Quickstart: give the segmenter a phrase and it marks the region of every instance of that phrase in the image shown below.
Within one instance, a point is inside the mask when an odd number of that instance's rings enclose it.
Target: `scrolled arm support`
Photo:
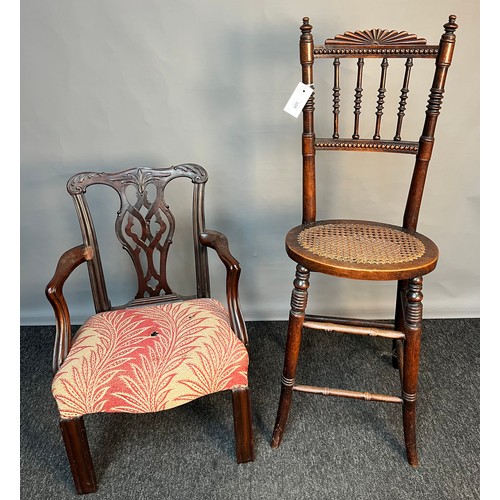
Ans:
[[[45,292],[46,296],[53,308],[56,321],[56,331],[52,367],[55,374],[66,357],[69,351],[71,344],[71,326],[69,310],[63,294],[63,285],[74,269],[84,262],[90,260],[93,254],[92,249],[84,245],[80,245],[66,251],[60,258],[53,277],[46,287]]]
[[[203,245],[214,249],[226,268],[226,293],[231,326],[233,330],[248,349],[248,336],[239,301],[239,296],[238,287],[241,268],[239,263],[230,252],[227,237],[218,231],[207,230],[199,235],[199,242]]]

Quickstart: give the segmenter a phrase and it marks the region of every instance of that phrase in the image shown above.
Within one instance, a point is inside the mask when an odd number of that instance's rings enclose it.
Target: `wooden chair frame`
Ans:
[[[297,241],[298,234],[306,228],[316,226],[316,151],[382,152],[415,156],[414,168],[401,227],[396,229],[401,233],[415,235],[427,171],[433,150],[435,129],[443,98],[446,77],[451,63],[455,44],[456,16],[451,15],[445,26],[439,45],[428,45],[426,40],[405,32],[378,29],[345,33],[325,41],[324,45],[315,45],[308,17],[303,18],[299,47],[303,84],[314,85],[313,69],[316,59],[333,59],[333,132],[331,138],[316,138],[314,126],[314,91],[303,109],[302,153],[303,163],[302,225],[288,232],[286,240],[287,253],[297,264],[292,297],[279,406],[271,444],[274,449],[281,443],[294,391],[308,393],[402,404],[405,441],[408,461],[413,466],[418,465],[415,415],[420,343],[422,324],[422,276],[432,271],[437,264],[438,248],[422,235],[417,235],[426,249],[425,259],[417,260],[404,266],[368,266],[332,264],[328,259],[307,254]],[[402,388],[402,396],[396,396],[301,385],[295,381],[303,327],[360,335],[381,336],[393,341],[393,366],[399,368]],[[310,272],[314,271],[348,279],[371,280],[393,280],[398,281],[395,318],[394,322],[312,315],[306,314]],[[422,133],[418,141],[401,141],[401,133],[409,89],[410,72],[415,58],[435,60],[435,70],[429,96]],[[377,98],[375,128],[373,137],[366,139],[360,137],[359,129],[362,95],[363,67],[365,58],[380,58],[381,62],[380,85]],[[385,98],[388,60],[406,58],[404,79],[400,96],[396,130],[393,140],[382,139],[380,134]],[[357,77],[354,98],[354,128],[351,138],[341,138],[339,132],[340,92],[339,77],[341,59],[357,58]]]
[[[208,179],[206,171],[199,165],[187,163],[166,168],[135,168],[112,174],[108,173],[86,172],[75,175],[68,181],[67,190],[74,200],[84,243],[65,252],[59,260],[54,276],[46,288],[46,295],[54,310],[56,321],[56,330],[53,360],[53,370],[55,374],[68,355],[72,340],[70,314],[63,292],[63,286],[70,275],[80,264],[87,263],[94,305],[96,313],[144,305],[161,304],[193,298],[210,298],[210,287],[207,248],[213,248],[226,268],[226,295],[231,328],[248,349],[248,335],[239,302],[238,288],[241,266],[230,252],[227,238],[222,233],[205,229],[204,204],[205,185]],[[118,193],[121,203],[115,226],[116,235],[133,260],[138,282],[138,288],[135,298],[123,306],[113,307],[108,296],[96,233],[85,194],[88,187],[96,184],[108,185]],[[192,297],[183,297],[174,292],[167,281],[166,262],[176,222],[164,199],[164,191],[167,184],[174,180],[182,177],[190,179],[193,184],[192,215],[197,293]],[[97,490],[97,483],[82,417],[59,421],[77,493],[89,493]],[[254,460],[254,449],[250,395],[247,387],[232,389],[232,396],[237,463],[242,463]],[[151,234],[149,225],[156,213],[162,213],[161,217],[169,222],[159,233],[163,237],[137,239],[130,231],[125,218],[132,213],[140,223],[143,234]],[[137,202],[133,204],[129,202],[125,193],[127,186],[135,186],[138,194]],[[155,201],[149,201],[144,191],[150,183],[158,189]],[[148,265],[145,270],[139,255],[143,251]],[[140,210],[145,207],[149,213],[145,216],[140,215]],[[160,266],[154,265],[155,253]],[[164,244],[158,241],[163,238]]]

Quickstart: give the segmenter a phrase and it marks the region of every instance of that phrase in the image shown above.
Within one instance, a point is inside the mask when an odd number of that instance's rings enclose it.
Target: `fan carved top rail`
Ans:
[[[424,57],[434,58],[437,56],[439,47],[436,45],[427,45],[427,40],[405,31],[390,30],[377,28],[377,29],[360,30],[352,32],[347,32],[337,35],[333,38],[326,39],[324,45],[318,45],[314,46],[313,52],[316,57],[329,57],[333,56],[342,57]]]
[[[358,30],[353,32],[348,31],[341,35],[336,35],[333,39],[330,38],[325,41],[325,45],[384,45],[426,45],[427,43],[426,39],[418,37],[414,34],[410,34],[405,31],[400,31],[381,29],[372,29],[362,31]]]

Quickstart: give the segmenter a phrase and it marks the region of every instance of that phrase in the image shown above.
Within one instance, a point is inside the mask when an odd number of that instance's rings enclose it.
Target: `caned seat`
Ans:
[[[302,110],[302,223],[289,231],[285,240],[286,253],[297,264],[292,293],[280,397],[271,446],[276,449],[282,442],[294,392],[323,395],[402,404],[404,437],[408,462],[415,467],[418,463],[416,440],[416,404],[423,303],[423,277],[435,269],[440,254],[433,240],[416,231],[426,177],[435,141],[434,134],[443,99],[446,78],[452,59],[455,43],[456,17],[450,15],[438,45],[428,44],[425,39],[405,31],[379,28],[346,32],[326,39],[323,45],[315,45],[309,18],[303,18],[299,47],[303,83],[314,90]],[[405,159],[414,157],[412,175],[400,226],[389,220],[352,220],[345,218],[317,219],[316,194],[316,158],[319,151],[322,159],[341,151],[355,156],[363,153],[372,155],[371,169],[376,169],[388,155],[400,155],[399,168],[404,168]],[[377,336],[392,340],[392,365],[399,370],[401,393],[397,395],[372,393],[344,388],[321,387],[298,383],[298,361],[304,328],[356,335]],[[314,315],[306,313],[311,271],[343,279],[397,282],[395,320],[336,317],[332,311]],[[413,98],[410,82],[426,61],[435,65],[419,140],[406,136],[406,115]],[[312,72],[330,62],[329,72],[332,76],[331,129],[318,137],[317,127],[325,128],[325,120],[316,122],[315,99],[320,96]],[[367,116],[366,81],[378,83],[375,98]],[[390,71],[398,71],[401,84],[397,93],[390,93],[388,75]],[[363,207],[363,197],[355,184],[349,194],[353,200],[359,194],[359,207]],[[387,129],[386,109],[397,110]],[[366,78],[375,61],[376,79]],[[338,186],[333,185],[331,191],[334,198]],[[322,104],[317,113],[329,108]],[[353,74],[352,87],[347,83]]]
[[[421,276],[429,273],[436,267],[439,253],[437,246],[427,236],[397,226],[369,221],[349,220],[326,220],[297,226],[289,231],[286,237],[286,251],[291,259],[305,266],[311,271],[316,271],[335,276],[356,279],[381,280],[396,280],[409,278],[417,274]]]
[[[138,167],[114,173],[82,172],[70,178],[66,187],[76,207],[83,243],[64,252],[58,262],[54,276],[46,288],[46,295],[54,310],[56,322],[52,391],[59,413],[61,430],[77,493],[89,493],[97,490],[97,482],[83,419],[85,415],[99,413],[146,413],[164,411],[219,391],[231,391],[237,463],[254,460],[252,419],[248,381],[248,335],[239,303],[238,286],[241,267],[230,251],[227,239],[221,232],[205,229],[204,196],[208,173],[199,165],[187,163],[166,168]],[[134,298],[122,305],[112,305],[108,294],[103,264],[92,215],[105,219],[97,203],[92,213],[87,191],[97,185],[104,186],[118,197],[119,206],[114,225],[114,232],[121,246],[131,257],[137,280],[137,290]],[[196,289],[192,295],[184,296],[174,291],[167,270],[167,262],[177,226],[169,201],[175,191],[166,191],[173,181],[192,185],[192,194],[187,203],[191,214],[193,261]],[[83,263],[87,264],[95,312],[72,336],[70,313],[63,291],[63,286],[74,270]],[[211,297],[207,248],[214,249],[226,269],[227,308]],[[182,203],[180,193],[174,203]]]

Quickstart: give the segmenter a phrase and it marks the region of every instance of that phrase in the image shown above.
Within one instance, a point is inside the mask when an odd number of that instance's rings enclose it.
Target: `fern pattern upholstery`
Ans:
[[[211,393],[247,386],[248,353],[243,343],[230,328],[228,315],[221,303],[213,299],[195,299],[182,302],[109,311],[94,315],[82,325],[76,334],[68,356],[53,379],[52,390],[62,419],[74,418],[93,413],[106,412],[148,413],[170,409]]]

